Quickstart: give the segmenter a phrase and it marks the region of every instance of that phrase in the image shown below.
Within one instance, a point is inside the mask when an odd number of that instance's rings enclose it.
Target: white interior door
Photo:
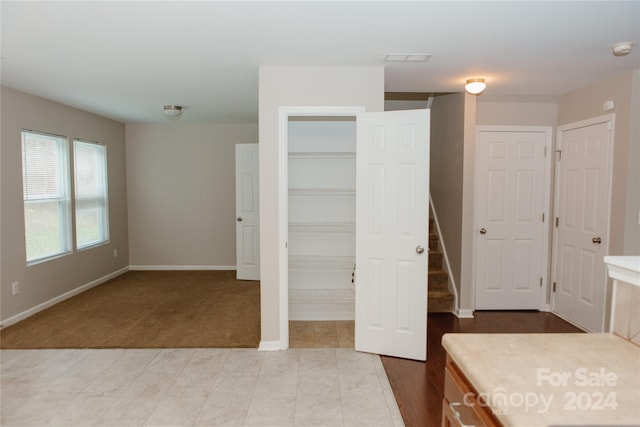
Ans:
[[[479,130],[477,141],[477,163],[476,200],[477,224],[475,281],[476,287],[476,309],[541,309],[544,302],[543,283],[546,284],[546,269],[542,267],[545,242],[545,222],[548,218],[545,196],[545,157],[548,146],[550,152],[550,130],[532,131],[515,131]]]
[[[236,256],[237,280],[259,280],[260,276],[259,229],[259,199],[258,150],[258,144],[236,144]]]
[[[427,272],[429,161],[430,110],[413,110],[378,113],[360,113],[357,117],[356,200],[356,290],[355,350],[426,361]]]
[[[603,259],[608,252],[611,168],[610,163],[612,147],[611,133],[612,119],[608,117],[561,127],[558,132],[557,178],[556,189],[556,229],[554,275],[555,288],[553,309],[560,316],[592,332],[599,332],[603,330],[606,281],[606,271]]]

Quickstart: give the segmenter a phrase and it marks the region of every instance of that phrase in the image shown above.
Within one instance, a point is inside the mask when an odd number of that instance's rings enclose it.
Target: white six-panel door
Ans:
[[[556,200],[556,212],[557,222],[555,248],[554,282],[556,286],[553,309],[560,316],[592,332],[599,332],[603,330],[606,277],[605,265],[602,258],[607,255],[611,173],[610,164],[612,146],[610,117],[560,127],[558,134],[558,146]]]
[[[543,307],[546,273],[543,264],[546,225],[549,221],[545,200],[546,167],[545,155],[550,149],[550,129],[536,131],[479,130],[477,142],[476,221],[476,261],[475,272],[476,294],[476,309],[539,309]]]
[[[258,144],[236,144],[236,256],[237,280],[259,280],[260,276],[259,229],[259,205]]]
[[[356,295],[355,350],[419,360],[426,360],[426,341],[428,233],[429,145],[429,109],[378,113],[362,113],[357,115],[356,204]]]

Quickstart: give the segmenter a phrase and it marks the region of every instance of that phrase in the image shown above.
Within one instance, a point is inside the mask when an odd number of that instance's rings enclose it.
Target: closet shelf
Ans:
[[[342,195],[351,196],[356,194],[355,189],[326,188],[289,188],[288,192],[290,196],[320,196],[325,195],[329,196],[336,195]]]
[[[355,152],[289,152],[288,155],[289,159],[344,159],[355,158],[356,154]]]
[[[355,293],[353,289],[289,289],[289,304],[314,304],[339,303],[353,304],[355,300]]]
[[[289,232],[298,233],[355,233],[355,222],[289,222]]]
[[[314,269],[325,268],[329,268],[352,269],[355,264],[355,256],[297,256],[293,255],[289,257],[289,267],[298,269],[307,268]]]

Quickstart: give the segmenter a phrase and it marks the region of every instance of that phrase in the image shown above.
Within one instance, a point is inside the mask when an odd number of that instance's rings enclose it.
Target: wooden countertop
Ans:
[[[607,425],[611,426],[640,425],[640,347],[611,334],[445,334],[441,342],[449,355],[504,426],[546,426]]]

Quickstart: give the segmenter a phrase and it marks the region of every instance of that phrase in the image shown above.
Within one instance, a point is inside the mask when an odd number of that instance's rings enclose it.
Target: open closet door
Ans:
[[[356,263],[355,350],[424,361],[426,357],[427,290],[428,270],[428,211],[430,110],[411,110],[379,113],[359,113],[357,118],[356,211]]]

